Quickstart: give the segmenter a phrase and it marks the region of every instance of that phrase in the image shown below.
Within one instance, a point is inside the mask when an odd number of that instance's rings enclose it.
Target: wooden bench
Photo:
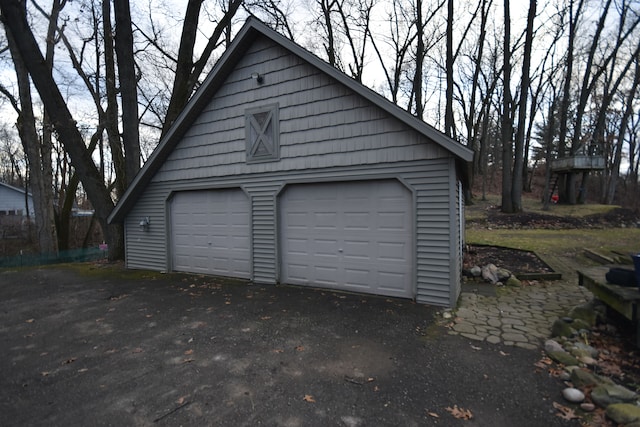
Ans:
[[[611,266],[596,266],[577,270],[579,281],[579,286],[583,286],[592,292],[594,296],[600,300],[610,308],[616,311],[629,320],[634,323],[636,331],[636,346],[640,346],[640,291],[637,286],[621,286],[608,283],[605,277]]]

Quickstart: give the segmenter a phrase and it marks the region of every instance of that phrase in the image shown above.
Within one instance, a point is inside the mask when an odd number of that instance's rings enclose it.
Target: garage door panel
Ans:
[[[413,272],[413,214],[411,193],[396,180],[347,183],[335,183],[300,185],[287,188],[281,197],[281,280],[287,283],[316,285],[362,292],[409,297],[414,297]]]
[[[243,278],[250,278],[250,253],[249,198],[239,189],[226,189],[216,190],[185,192],[175,194],[171,204],[172,250],[172,268],[177,271],[193,272]]]

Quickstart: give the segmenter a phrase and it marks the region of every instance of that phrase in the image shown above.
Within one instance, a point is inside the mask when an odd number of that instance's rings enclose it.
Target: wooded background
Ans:
[[[244,0],[136,1],[0,0],[3,33],[0,39],[2,113],[0,121],[0,180],[28,190],[34,195],[37,246],[43,254],[69,248],[69,223],[73,204],[94,209],[112,260],[123,257],[123,232],[120,224],[107,224],[106,218],[152,151],[248,16],[254,16],[363,84],[472,149],[476,155],[469,169],[471,184],[501,182],[502,211],[521,212],[523,191],[531,191],[530,170],[546,170],[542,201],[549,202],[552,159],[583,154],[604,156],[604,171],[566,174],[557,190],[562,203],[602,202],[624,204],[638,195],[640,112],[640,0],[554,0],[542,1],[476,0]],[[465,199],[473,201],[470,185]]]

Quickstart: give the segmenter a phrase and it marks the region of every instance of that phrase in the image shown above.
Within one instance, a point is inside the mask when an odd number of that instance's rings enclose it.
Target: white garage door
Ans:
[[[174,195],[171,205],[172,268],[176,271],[192,272],[242,278],[250,278],[250,253],[249,249],[250,235],[249,219],[250,215],[250,205],[248,197],[239,189],[181,192]]]
[[[395,180],[358,182],[298,185],[287,188],[281,198],[281,234],[282,256],[281,281],[285,283],[315,286],[401,297],[414,297],[413,272],[413,220],[412,197],[408,189]]]

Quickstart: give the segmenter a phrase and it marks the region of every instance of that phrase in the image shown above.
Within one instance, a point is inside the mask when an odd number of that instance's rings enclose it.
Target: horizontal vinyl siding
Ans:
[[[448,193],[449,185],[449,164],[447,160],[430,162],[428,172],[409,176],[405,180],[414,188],[416,196],[416,229],[417,239],[416,262],[417,302],[446,306],[451,306],[451,265],[452,257],[450,239],[450,197]]]
[[[126,256],[126,264],[128,268],[146,269],[164,272],[167,268],[167,227],[166,204],[167,190],[159,186],[149,186],[128,215],[125,222]],[[143,217],[149,217],[150,223],[148,230],[140,230],[139,223]]]

